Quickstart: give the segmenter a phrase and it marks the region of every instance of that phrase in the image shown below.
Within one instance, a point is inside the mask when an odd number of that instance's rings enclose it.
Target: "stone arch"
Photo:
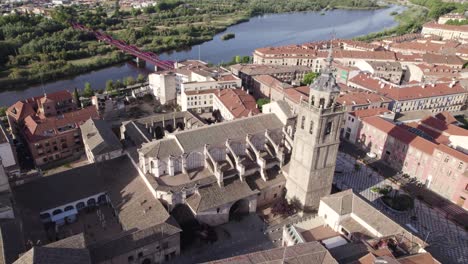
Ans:
[[[52,215],[57,215],[63,212],[62,211],[61,209],[55,209],[52,213]]]
[[[80,202],[76,204],[76,209],[79,210],[80,210],[86,207],[85,203],[84,202]]]
[[[106,194],[103,194],[98,197],[98,202],[99,204],[103,204],[107,203],[107,198]]]
[[[230,221],[233,220],[238,220],[244,216],[249,214],[250,210],[248,209],[250,208],[248,199],[240,199],[231,205],[229,212],[229,217]]]
[[[170,133],[172,133],[174,130],[174,128],[172,124],[168,124],[165,126],[165,130],[169,132]]]
[[[156,139],[160,139],[164,137],[164,131],[162,127],[158,126],[157,126],[154,128]]]
[[[87,204],[88,206],[92,206],[96,205],[96,200],[93,198],[91,198],[87,200]]]
[[[74,206],[73,205],[69,205],[65,207],[64,211],[69,211],[74,209]]]
[[[191,169],[199,168],[204,167],[204,156],[202,153],[198,152],[192,152],[187,156],[186,161],[187,161],[186,164],[188,170]]]

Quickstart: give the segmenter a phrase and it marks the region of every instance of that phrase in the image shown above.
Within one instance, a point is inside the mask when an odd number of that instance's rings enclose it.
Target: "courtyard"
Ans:
[[[58,227],[57,237],[61,239],[67,237],[78,234],[83,232],[88,242],[92,243],[95,242],[104,240],[121,232],[122,230],[118,220],[109,204],[105,204],[94,207],[88,207],[80,210],[74,222],[65,224],[65,225]]]

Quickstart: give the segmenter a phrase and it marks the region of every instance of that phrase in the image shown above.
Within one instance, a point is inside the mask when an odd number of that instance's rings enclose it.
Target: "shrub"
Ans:
[[[382,201],[388,206],[393,209],[399,211],[404,211],[409,210],[414,208],[414,199],[410,196],[405,194],[401,194],[394,197],[388,196],[386,196],[382,197]]]

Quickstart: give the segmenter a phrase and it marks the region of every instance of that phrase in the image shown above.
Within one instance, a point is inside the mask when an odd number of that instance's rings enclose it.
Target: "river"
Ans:
[[[392,6],[386,9],[372,10],[336,10],[328,11],[323,15],[319,12],[302,12],[279,14],[270,14],[252,18],[247,22],[229,27],[226,31],[215,36],[213,40],[204,43],[193,47],[189,50],[161,54],[162,59],[178,60],[189,59],[199,59],[216,64],[230,61],[235,55],[251,55],[254,50],[259,47],[284,45],[289,44],[298,44],[306,42],[329,39],[334,34],[336,38],[350,38],[380,31],[398,25],[390,13],[394,11],[401,12],[406,8],[402,6]],[[40,95],[44,91],[49,93],[64,89],[73,90],[75,86],[81,90],[88,81],[93,89],[103,89],[107,80],[121,80],[129,75],[135,77],[140,73],[147,75],[153,66],[149,65],[145,68],[138,68],[132,63],[125,63],[84,74],[68,79],[33,86],[23,90],[0,92],[0,105],[8,106],[19,100]],[[234,33],[236,38],[224,41],[220,37],[226,33]]]

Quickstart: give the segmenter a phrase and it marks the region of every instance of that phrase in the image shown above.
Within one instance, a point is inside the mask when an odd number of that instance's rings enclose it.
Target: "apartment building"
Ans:
[[[404,85],[396,85],[371,76],[367,73],[361,73],[348,81],[348,86],[355,88],[372,91],[391,99],[393,101],[388,108],[396,113],[419,110],[427,110],[436,113],[446,111],[454,113],[466,109],[466,102],[468,94],[459,82],[455,81],[435,82],[429,84],[425,83],[412,83]]]
[[[36,116],[29,116],[24,119],[24,126],[23,135],[28,145],[31,154],[34,161],[37,166],[42,166],[66,158],[78,157],[82,154],[84,149],[80,129],[80,125],[90,118],[100,118],[95,107],[91,106],[82,109],[60,115],[43,118],[39,118]]]
[[[421,34],[426,35],[435,35],[440,36],[443,40],[455,40],[459,41],[463,43],[468,43],[468,25],[463,25],[459,26],[455,25],[440,24],[432,22],[428,23],[424,24],[422,29]]]
[[[358,133],[356,145],[369,152],[375,154],[376,158],[381,160],[396,170],[406,173],[424,183],[426,187],[466,209],[468,209],[467,195],[468,181],[466,174],[468,171],[468,155],[460,151],[454,149],[444,144],[440,144],[428,133],[420,129],[409,126],[398,126],[377,116],[363,118],[361,127]]]

